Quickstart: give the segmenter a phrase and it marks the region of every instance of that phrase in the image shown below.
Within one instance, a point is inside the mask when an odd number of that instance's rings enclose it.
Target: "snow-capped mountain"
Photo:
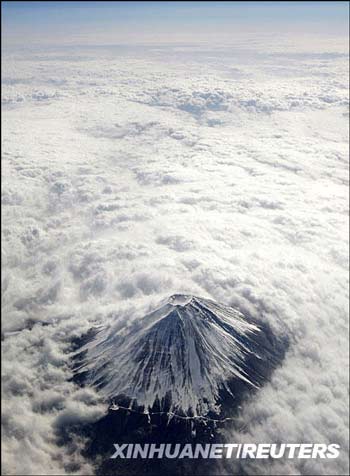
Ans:
[[[85,384],[96,387],[106,399],[111,401],[123,397],[144,410],[152,412],[156,401],[160,409],[188,415],[207,415],[209,412],[219,414],[223,393],[233,399],[238,398],[237,391],[255,389],[260,386],[281,358],[281,344],[266,325],[260,325],[233,308],[216,303],[211,300],[193,296],[176,294],[170,297],[164,305],[125,328],[111,327],[99,330],[80,350],[76,374],[84,379]]]

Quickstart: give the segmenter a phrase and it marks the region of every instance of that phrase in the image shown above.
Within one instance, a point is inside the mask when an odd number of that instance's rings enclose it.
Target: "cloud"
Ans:
[[[3,164],[3,299],[4,415],[3,450],[5,474],[93,474],[93,469],[80,454],[85,442],[71,439],[72,428],[99,419],[106,407],[90,389],[79,389],[71,380],[69,361],[73,342],[93,326],[118,322],[123,327],[153,309],[164,298],[178,291],[209,297],[269,322],[277,333],[288,332],[292,343],[284,363],[267,386],[241,409],[241,432],[234,430],[225,437],[234,442],[304,441],[341,444],[340,458],[332,461],[279,461],[261,466],[252,460],[241,467],[224,466],[226,474],[243,470],[248,474],[347,474],[348,418],[347,330],[348,290],[348,185],[347,60],[331,41],[321,39],[311,52],[282,43],[278,50],[252,51],[249,42],[236,48],[185,48],[144,49],[141,54],[128,50],[117,53],[110,49],[84,49],[71,54],[61,51],[5,52]]]
[[[174,236],[161,236],[155,241],[159,244],[167,246],[171,249],[175,251],[181,252],[190,250],[194,248],[193,242],[185,239],[180,236],[176,235]]]

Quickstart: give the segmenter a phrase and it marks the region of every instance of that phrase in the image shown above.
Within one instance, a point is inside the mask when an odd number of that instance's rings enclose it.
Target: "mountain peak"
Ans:
[[[179,306],[183,307],[192,302],[193,296],[189,295],[179,294],[172,294],[168,299],[168,303],[172,305],[173,306]]]
[[[76,368],[76,373],[84,376],[85,383],[98,389],[107,400],[127,399],[130,404],[151,412],[155,408],[190,415],[206,415],[210,412],[219,415],[225,399],[229,398],[237,403],[242,392],[252,391],[260,387],[281,358],[283,351],[279,341],[267,326],[248,318],[237,310],[210,300],[190,295],[174,294],[161,307],[121,329],[114,326],[100,330],[95,336],[80,349],[81,360]]]

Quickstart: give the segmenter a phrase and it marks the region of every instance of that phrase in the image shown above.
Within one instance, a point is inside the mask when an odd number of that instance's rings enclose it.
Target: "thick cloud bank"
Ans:
[[[242,431],[228,436],[231,442],[272,443],[284,442],[337,443],[342,447],[338,460],[283,460],[273,463],[245,462],[245,474],[348,474],[348,271],[348,61],[343,40],[336,44],[323,41],[308,48],[246,45],[221,48],[168,47],[164,48],[73,48],[6,52],[3,61],[3,284],[3,448],[4,474],[92,474],[93,468],[80,456],[83,440],[61,445],[63,432],[67,436],[77,423],[97,420],[107,409],[92,390],[79,389],[72,381],[68,363],[71,340],[80,336],[94,324],[135,319],[156,307],[162,299],[176,292],[206,296],[268,321],[277,332],[286,327],[292,342],[283,366],[276,371],[271,382],[241,411]]]

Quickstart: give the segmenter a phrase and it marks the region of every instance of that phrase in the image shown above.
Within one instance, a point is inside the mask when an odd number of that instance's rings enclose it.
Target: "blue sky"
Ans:
[[[298,21],[335,21],[344,22],[348,21],[347,16],[349,2],[213,2],[151,2],[128,2],[118,1],[114,2],[76,1],[44,1],[40,2],[20,1],[2,1],[4,20],[16,24],[27,24],[33,22],[37,24],[48,22],[57,23],[61,21],[74,21],[78,23],[102,21],[106,22],[128,20],[135,18],[158,18],[160,22],[166,20],[171,21],[186,20],[190,18],[194,21],[206,23],[214,18],[219,19],[223,22],[236,19],[256,21],[270,19],[283,22]]]
[[[150,33],[160,35],[165,40],[167,33],[181,35],[181,31],[187,32],[187,37],[192,31],[194,38],[207,28],[219,33],[221,29],[246,28],[264,30],[292,28],[316,29],[337,32],[347,31],[349,2],[83,2],[70,1],[52,2],[14,2],[4,1],[2,6],[3,38],[21,41],[21,37],[27,41],[41,37],[44,42],[47,38],[53,40],[56,35],[60,42],[65,38],[88,34],[92,36],[106,32],[106,40],[112,38],[114,31],[117,41],[128,42],[128,36],[134,41]],[[115,32],[119,28],[119,35]]]

